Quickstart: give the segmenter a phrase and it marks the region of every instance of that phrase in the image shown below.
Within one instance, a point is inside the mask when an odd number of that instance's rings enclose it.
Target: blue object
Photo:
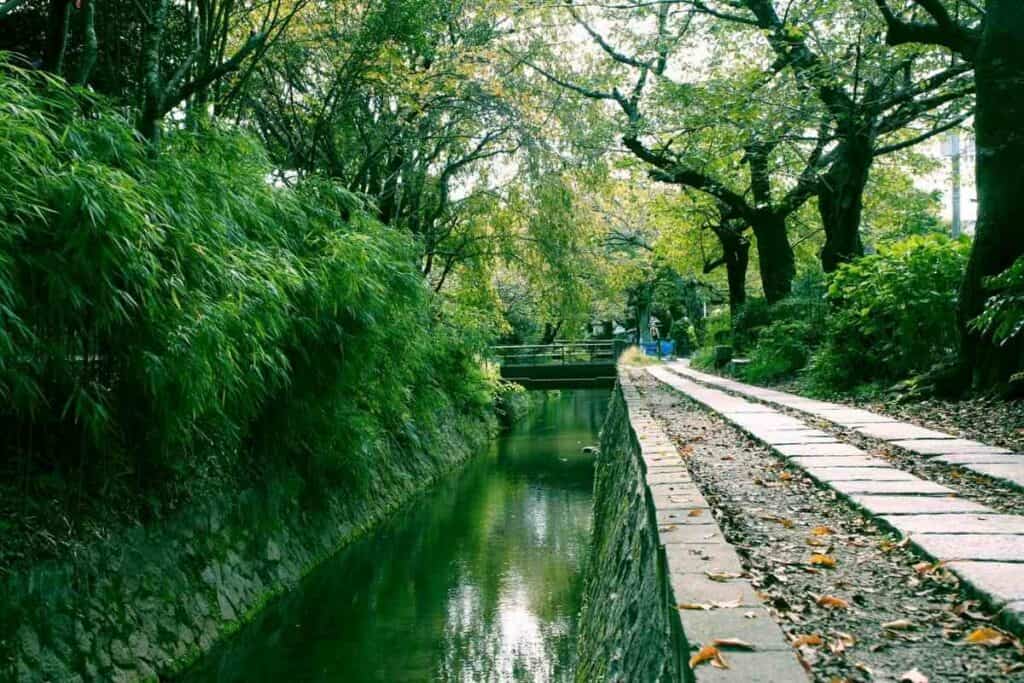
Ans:
[[[658,348],[660,343],[661,351],[661,356],[669,356],[675,354],[675,342],[663,340],[659,342],[645,342],[640,345],[647,356],[657,357],[660,354]]]

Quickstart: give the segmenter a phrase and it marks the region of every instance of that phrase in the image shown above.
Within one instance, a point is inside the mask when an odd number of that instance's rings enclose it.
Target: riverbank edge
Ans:
[[[620,383],[613,391],[607,419],[602,429],[600,450],[595,467],[594,520],[591,553],[586,570],[576,677],[580,683],[599,680],[654,681],[684,681],[686,645],[678,612],[674,607],[664,546],[660,542],[654,504],[647,482],[640,441],[634,428]]]
[[[266,604],[295,585],[322,562],[361,537],[483,449],[496,432],[495,420],[481,420],[450,414],[441,429],[414,448],[398,446],[394,441],[379,444],[366,482],[359,489],[326,496],[309,488],[297,476],[285,477],[261,489],[250,489],[199,503],[179,515],[151,527],[134,529],[67,561],[48,562],[4,580],[0,608],[0,679],[16,681],[157,681],[175,677],[258,614]]]

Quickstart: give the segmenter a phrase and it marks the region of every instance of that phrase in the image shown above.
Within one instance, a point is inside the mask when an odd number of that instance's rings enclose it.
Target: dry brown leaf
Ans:
[[[754,645],[738,638],[722,638],[711,641],[713,645],[721,649],[735,649],[751,651],[756,649]]]
[[[713,609],[713,605],[705,603],[681,603],[677,605],[677,609],[684,610],[692,610],[705,611]]]
[[[929,683],[929,678],[915,668],[902,674],[899,680],[902,683]]]
[[[732,572],[705,572],[706,575],[710,580],[718,582],[726,582],[735,579],[742,578],[744,574]]]
[[[692,669],[706,662],[711,662],[714,667],[725,669],[729,668],[723,657],[718,649],[712,645],[705,645],[689,659],[689,667]]]
[[[834,532],[828,527],[826,526],[817,526],[811,529],[811,534],[815,536],[823,536],[830,535]]]
[[[900,619],[881,624],[883,629],[892,630],[909,630],[914,628],[914,624],[912,621],[905,619]]]
[[[688,514],[689,517],[697,517],[702,515],[704,511],[703,509],[692,509]]]
[[[836,562],[835,558],[829,555],[816,553],[811,555],[809,562],[811,565],[827,567],[836,567]]]
[[[968,644],[997,647],[1007,644],[1011,641],[1009,637],[1001,631],[995,628],[989,627],[979,627],[966,636],[964,642]]]
[[[914,571],[919,575],[924,575],[932,571],[934,565],[930,562],[925,561],[918,563],[913,566]]]
[[[806,634],[797,636],[793,639],[791,644],[795,648],[799,648],[804,646],[817,647],[822,645],[823,641],[822,637],[818,634]]]
[[[823,595],[817,599],[817,605],[823,607],[831,609],[848,609],[850,606],[849,602],[843,598],[829,595]]]
[[[830,542],[824,539],[819,538],[815,537],[807,537],[806,540],[806,544],[813,547],[826,547],[830,545]]]
[[[792,479],[793,477],[792,473],[791,473],[787,471],[784,471],[779,474],[779,479],[783,481],[788,481]]]

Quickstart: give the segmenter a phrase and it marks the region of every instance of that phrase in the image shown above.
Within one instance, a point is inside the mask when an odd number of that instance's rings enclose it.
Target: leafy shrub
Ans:
[[[781,318],[762,329],[757,343],[750,355],[750,363],[744,370],[744,380],[755,383],[769,383],[792,376],[805,367],[814,351],[821,343],[823,336],[823,330],[820,322],[812,317],[796,317],[791,319]]]
[[[988,336],[998,345],[1003,345],[1019,338],[1024,330],[1024,258],[1020,258],[1004,272],[987,280],[985,284],[991,295],[987,300],[983,312],[971,323],[972,328]]]
[[[832,308],[827,318],[826,342],[810,363],[809,375],[813,385],[820,388],[846,390],[862,383],[897,381],[927,370],[955,353],[957,341],[956,312],[958,287],[966,262],[968,247],[967,241],[954,241],[939,235],[913,237],[840,267],[833,276],[826,296]]]
[[[270,167],[260,146],[246,136],[223,131],[171,133],[158,159],[151,157],[127,120],[98,100],[53,80],[0,65],[0,239],[0,426],[7,450],[0,453],[0,466],[33,449],[37,465],[61,472],[75,467],[104,487],[118,481],[186,481],[211,469],[282,461],[318,478],[326,474],[355,484],[374,456],[373,443],[385,437],[416,445],[449,409],[470,415],[484,411],[496,382],[476,360],[488,337],[484,329],[451,321],[461,313],[433,297],[418,271],[412,240],[369,219],[359,200],[325,180],[310,178],[289,189],[268,184]]]

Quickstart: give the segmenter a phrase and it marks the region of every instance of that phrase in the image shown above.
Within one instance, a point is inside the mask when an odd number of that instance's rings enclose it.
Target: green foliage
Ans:
[[[137,481],[184,480],[189,473],[211,467],[210,460],[239,465],[248,457],[291,462],[310,474],[331,474],[356,484],[378,436],[418,442],[447,405],[465,414],[484,411],[495,383],[476,360],[487,340],[487,332],[458,317],[470,315],[436,299],[422,281],[413,240],[368,218],[358,198],[313,176],[289,189],[267,183],[271,169],[260,146],[248,137],[225,131],[169,134],[163,154],[152,159],[128,122],[102,102],[53,81],[2,66],[0,76],[0,224],[0,428],[12,436],[7,456],[34,443],[58,469],[81,466],[103,483],[135,473]]]
[[[964,269],[969,246],[966,241],[952,241],[942,235],[912,237],[892,245],[875,254],[844,265],[834,274],[827,295],[832,311],[827,319],[826,342],[810,363],[811,384],[820,388],[845,390],[868,382],[894,382],[925,371],[955,353],[957,341],[956,311],[958,286]]]
[[[1020,258],[1003,273],[988,279],[985,283],[991,294],[981,315],[970,324],[974,329],[988,336],[998,345],[1005,345],[1019,338],[1024,328],[1024,258]]]

